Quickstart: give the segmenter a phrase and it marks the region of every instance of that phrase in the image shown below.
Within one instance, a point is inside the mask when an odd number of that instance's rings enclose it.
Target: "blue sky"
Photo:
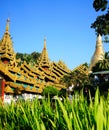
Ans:
[[[35,51],[40,52],[42,51],[43,47],[44,36],[47,40],[47,48],[49,57],[51,61],[53,61],[57,62],[61,59],[70,69],[72,69],[81,64],[86,62],[89,63],[95,49],[96,37],[94,30],[90,28],[91,23],[95,20],[96,16],[98,16],[98,13],[96,13],[92,6],[93,0],[0,0],[0,33],[0,37],[1,39],[5,30],[6,22],[6,18],[10,17],[10,33],[13,41],[13,45],[15,52],[30,53]],[[105,44],[104,45],[104,50],[108,52],[108,47],[109,45]]]

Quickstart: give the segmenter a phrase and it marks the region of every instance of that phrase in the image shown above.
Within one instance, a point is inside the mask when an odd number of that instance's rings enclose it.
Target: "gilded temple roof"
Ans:
[[[31,66],[31,64],[27,64],[26,61],[25,61],[19,65],[17,65],[21,62],[19,58],[17,61],[16,57],[16,53],[14,51],[13,44],[9,31],[9,27],[10,21],[8,18],[6,24],[6,29],[4,34],[1,40],[0,41],[0,74],[2,74],[6,82],[5,91],[7,93],[13,93],[15,92],[19,94],[22,92],[39,93],[41,93],[43,90],[45,86],[49,85],[57,87],[60,91],[61,88],[64,88],[64,86],[60,84],[60,80],[64,75],[65,74],[69,73],[70,71],[65,64],[61,61],[57,62],[59,63],[51,62],[48,56],[48,53],[46,45],[46,40],[44,37],[44,47],[42,51],[41,55],[38,60],[37,64],[35,66]]]
[[[48,68],[50,67],[50,59],[49,59],[47,50],[46,45],[46,38],[44,38],[44,47],[40,56],[37,62],[39,64],[37,65],[47,69]]]
[[[86,64],[82,64],[78,66],[71,71],[73,72],[77,70],[86,75],[90,74],[89,73],[89,69],[88,66],[84,65]]]
[[[9,25],[10,21],[11,20],[7,19],[6,28],[5,32],[1,40],[0,47],[0,57],[1,59],[5,59],[5,58],[9,60],[10,61],[16,60],[15,59],[15,55],[16,55],[14,51],[13,46],[12,40],[9,32]]]

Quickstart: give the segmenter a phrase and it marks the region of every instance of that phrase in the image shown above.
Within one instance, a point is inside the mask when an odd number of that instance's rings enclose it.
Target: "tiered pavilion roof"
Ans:
[[[49,86],[54,86],[58,88],[59,90],[63,88],[65,88],[66,87],[60,84],[60,80],[64,75],[69,73],[70,71],[65,64],[61,61],[57,62],[59,63],[51,62],[48,56],[48,54],[46,46],[46,39],[44,39],[44,47],[36,65],[34,66],[30,65],[32,64],[28,64],[24,61],[20,66],[20,59],[16,59],[16,54],[14,51],[13,44],[10,33],[9,32],[9,25],[10,21],[8,18],[6,25],[6,29],[4,34],[1,40],[0,41],[0,75],[5,81],[5,93],[20,94],[25,92],[28,93],[33,93],[38,94],[43,92],[44,87]]]

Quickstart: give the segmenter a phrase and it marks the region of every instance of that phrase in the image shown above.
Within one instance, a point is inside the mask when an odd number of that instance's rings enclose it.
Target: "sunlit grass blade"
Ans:
[[[57,99],[63,114],[63,117],[66,123],[66,125],[68,129],[68,130],[72,130],[72,118],[71,120],[64,106],[60,100],[58,99]]]

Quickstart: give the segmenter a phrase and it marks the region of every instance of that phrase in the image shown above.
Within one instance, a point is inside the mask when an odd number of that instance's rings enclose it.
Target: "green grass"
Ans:
[[[90,102],[89,104],[83,95],[81,93],[77,100],[74,95],[72,102],[67,98],[62,101],[58,99],[55,101],[51,103],[50,99],[45,99],[40,102],[40,101],[36,99],[32,102],[28,101],[24,102],[25,101],[21,101],[17,103],[13,103],[10,105],[4,104],[6,105],[0,106],[0,130],[109,130],[109,98],[105,99],[103,96],[99,96],[99,92],[97,89],[94,100],[93,102],[90,97]]]

